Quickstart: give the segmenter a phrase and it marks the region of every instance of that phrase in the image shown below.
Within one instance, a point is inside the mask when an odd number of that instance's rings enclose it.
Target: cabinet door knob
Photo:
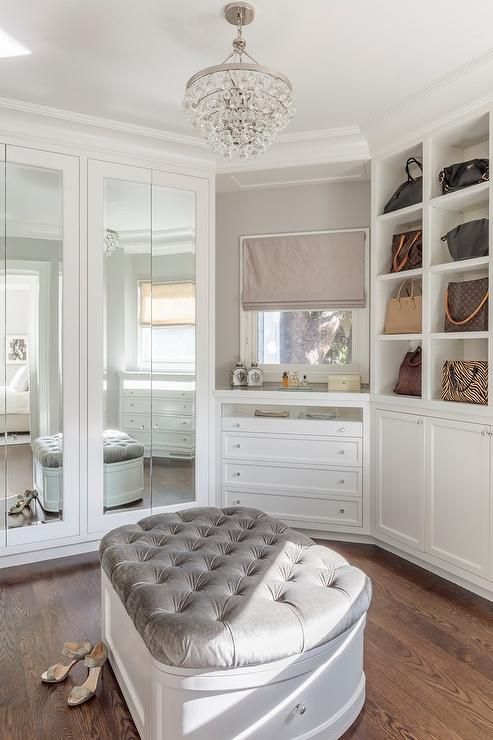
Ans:
[[[422,419],[418,419],[417,422],[418,425],[423,425],[423,421]]]
[[[233,472],[233,477],[240,477],[240,472],[235,472],[234,474]]]
[[[341,455],[345,454],[345,450],[343,449],[340,450],[339,451],[338,449],[337,454]]]
[[[145,425],[141,425],[140,428],[142,430],[146,429],[145,428]]]
[[[187,425],[187,421],[182,421],[182,425]]]
[[[157,424],[155,424],[154,427],[154,429],[157,429],[155,430],[159,429],[159,425]]]
[[[236,429],[240,428],[240,424],[238,423],[237,423],[233,425],[233,428],[237,428]]]
[[[336,482],[341,485],[345,483],[344,479],[340,479]]]
[[[240,449],[241,447],[241,445],[240,444],[237,444],[233,445],[233,448],[236,449]]]
[[[237,501],[236,499],[233,503],[237,505],[239,505],[241,503],[239,499]]]
[[[343,514],[345,513],[345,509],[341,508],[339,511],[339,514]]]
[[[343,433],[346,431],[344,427],[339,427],[337,430],[338,432]]]

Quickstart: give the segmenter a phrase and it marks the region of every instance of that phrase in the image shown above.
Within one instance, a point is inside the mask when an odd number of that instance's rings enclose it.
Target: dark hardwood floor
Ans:
[[[344,740],[488,740],[493,738],[493,605],[392,555],[371,546],[332,543],[332,547],[367,572],[373,581],[374,593],[366,634],[367,702],[356,724],[344,735]],[[109,666],[105,667],[96,698],[78,708],[68,708],[66,701],[72,682],[82,683],[85,672],[82,666],[77,667],[66,682],[57,686],[40,685],[39,674],[57,659],[61,645],[66,640],[88,637],[94,642],[99,639],[99,571],[97,555],[91,554],[68,559],[0,570],[0,740],[76,740],[87,737],[96,740],[138,740],[138,736]]]

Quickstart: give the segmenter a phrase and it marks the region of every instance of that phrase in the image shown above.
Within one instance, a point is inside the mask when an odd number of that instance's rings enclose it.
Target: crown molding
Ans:
[[[327,129],[309,130],[305,131],[281,134],[276,138],[276,143],[296,143],[306,141],[332,139],[340,137],[359,136],[361,133],[360,127],[356,125],[350,125],[352,126],[338,127]]]
[[[107,129],[138,136],[158,139],[188,146],[194,146],[203,149],[207,148],[206,142],[200,138],[189,135],[175,133],[164,130],[124,122],[51,107],[8,98],[0,97],[0,109],[16,111],[60,120],[103,129]]]

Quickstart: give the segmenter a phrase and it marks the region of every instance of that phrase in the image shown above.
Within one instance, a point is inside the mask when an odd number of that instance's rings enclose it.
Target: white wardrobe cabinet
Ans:
[[[375,462],[376,503],[375,520],[375,527],[378,532],[419,550],[424,550],[425,542],[424,512],[425,504],[425,481],[424,450],[425,434],[423,417],[410,414],[381,410],[377,410],[375,418],[376,449]]]
[[[480,424],[432,418],[426,420],[426,447],[429,457],[426,467],[426,487],[427,497],[426,512],[427,534],[427,552],[456,566],[484,577],[488,575],[488,557],[490,522],[490,500],[491,428]]]
[[[378,409],[375,413],[375,531],[386,539],[399,542],[469,573],[485,578],[491,578],[493,574],[489,563],[491,512],[490,476],[492,469],[492,427],[481,424]]]

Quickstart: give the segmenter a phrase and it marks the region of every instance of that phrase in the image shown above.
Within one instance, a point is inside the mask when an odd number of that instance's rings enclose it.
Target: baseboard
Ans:
[[[9,555],[0,556],[0,569],[33,563],[78,555],[98,551],[100,539],[82,542],[44,549],[33,550]]]

